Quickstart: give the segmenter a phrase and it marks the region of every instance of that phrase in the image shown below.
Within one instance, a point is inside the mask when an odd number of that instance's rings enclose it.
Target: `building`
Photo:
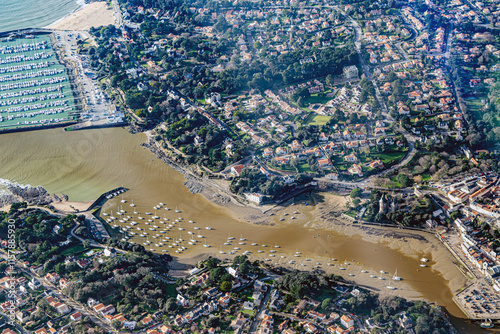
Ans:
[[[358,69],[356,66],[352,65],[351,66],[347,66],[343,68],[343,71],[344,77],[348,79],[353,78],[358,78]]]
[[[345,328],[349,328],[353,326],[354,326],[354,320],[348,316],[347,315],[343,315],[341,318],[341,323]]]
[[[240,175],[242,171],[245,167],[244,165],[240,164],[232,167],[231,168],[231,173],[236,176],[240,176]]]
[[[117,253],[115,248],[112,248],[106,247],[104,251],[104,255],[108,257],[114,258],[115,257]]]

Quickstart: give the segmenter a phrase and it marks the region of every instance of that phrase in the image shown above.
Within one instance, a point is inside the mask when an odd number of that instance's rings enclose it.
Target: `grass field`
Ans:
[[[304,99],[304,102],[307,104],[314,104],[316,103],[325,104],[329,101],[333,99],[333,97],[319,96],[317,95],[319,94],[311,94],[310,97]]]
[[[312,113],[307,117],[307,118],[305,122],[303,122],[309,125],[318,126],[326,125],[327,123],[331,118],[330,116],[319,115]]]
[[[379,159],[385,164],[391,164],[392,162],[401,160],[406,154],[406,152],[391,152],[387,153],[375,153],[370,155],[371,157],[375,159]]]

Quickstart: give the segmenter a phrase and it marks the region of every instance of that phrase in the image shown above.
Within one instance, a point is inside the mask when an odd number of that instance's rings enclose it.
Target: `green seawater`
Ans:
[[[49,25],[76,10],[80,5],[77,0],[0,0],[0,32],[28,28],[40,28]]]

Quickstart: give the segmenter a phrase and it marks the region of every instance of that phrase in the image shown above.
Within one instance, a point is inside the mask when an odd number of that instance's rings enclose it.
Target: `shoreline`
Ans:
[[[76,0],[75,2],[79,7],[75,9],[71,12],[62,17],[47,25],[41,28],[44,29],[50,29],[49,27],[56,24],[72,15],[72,14],[76,13],[84,8],[90,4],[85,3],[85,1],[81,0]]]
[[[57,30],[76,31],[88,30],[92,27],[97,27],[109,25],[115,23],[114,15],[112,10],[108,8],[108,3],[100,1],[98,2],[94,2],[87,4],[80,2],[80,7],[63,17],[47,26],[43,27],[45,29]]]

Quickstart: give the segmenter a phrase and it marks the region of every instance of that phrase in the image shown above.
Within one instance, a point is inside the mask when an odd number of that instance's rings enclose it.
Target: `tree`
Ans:
[[[87,239],[83,241],[83,247],[85,248],[89,248],[91,244],[91,241]]]
[[[324,299],[321,305],[321,307],[325,310],[329,309],[331,304],[331,298],[328,298]]]
[[[116,319],[112,321],[111,324],[112,327],[117,330],[121,327],[121,322],[117,319]]]
[[[350,193],[350,197],[354,199],[354,198],[358,198],[361,197],[362,191],[362,189],[358,187],[359,188],[354,188]]]
[[[412,180],[405,174],[400,173],[396,178],[397,182],[403,187],[405,188],[411,186],[412,184]]]
[[[232,285],[231,281],[225,281],[221,283],[220,290],[224,292],[229,292],[231,290],[232,286]]]

